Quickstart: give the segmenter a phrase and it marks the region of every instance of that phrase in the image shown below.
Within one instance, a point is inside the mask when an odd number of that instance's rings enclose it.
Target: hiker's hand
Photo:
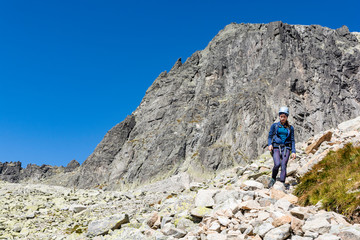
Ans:
[[[296,157],[296,153],[292,153],[291,155],[292,159],[295,159]]]
[[[268,148],[270,152],[273,151],[273,146],[271,145],[270,144]]]

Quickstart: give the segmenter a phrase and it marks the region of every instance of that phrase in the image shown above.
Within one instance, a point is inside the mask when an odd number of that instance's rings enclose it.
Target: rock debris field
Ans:
[[[88,190],[38,184],[0,182],[0,239],[153,239],[224,240],[228,239],[281,240],[285,239],[300,240],[349,240],[360,239],[360,224],[350,224],[345,217],[337,213],[320,210],[320,205],[304,207],[297,206],[297,197],[291,194],[297,182],[298,177],[306,173],[331,150],[335,150],[350,142],[356,145],[360,145],[360,117],[341,124],[335,129],[320,133],[303,143],[297,144],[298,154],[297,158],[288,162],[287,183],[291,186],[288,190],[278,181],[272,189],[267,188],[273,163],[269,153],[265,153],[250,164],[229,169],[218,174],[212,178],[201,182],[195,182],[185,173],[160,182],[133,190],[119,192],[94,189]]]

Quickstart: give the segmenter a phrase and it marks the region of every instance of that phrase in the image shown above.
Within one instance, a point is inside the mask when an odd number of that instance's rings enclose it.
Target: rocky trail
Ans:
[[[184,173],[160,182],[129,191],[106,191],[99,189],[88,190],[40,184],[33,184],[0,182],[0,239],[151,239],[186,239],[190,240],[201,239],[215,240],[228,239],[280,240],[284,239],[301,240],[317,240],[360,239],[360,224],[350,224],[345,217],[334,212],[329,212],[319,209],[320,205],[304,207],[297,206],[297,197],[291,194],[297,183],[297,179],[323,158],[328,151],[339,149],[350,141],[355,145],[360,145],[360,117],[343,123],[336,128],[320,133],[303,143],[297,144],[298,154],[296,159],[288,162],[287,182],[291,188],[287,189],[278,181],[271,190],[266,188],[270,178],[270,174],[273,163],[269,153],[265,153],[249,165],[235,167],[219,173],[213,178],[200,182],[194,182]]]

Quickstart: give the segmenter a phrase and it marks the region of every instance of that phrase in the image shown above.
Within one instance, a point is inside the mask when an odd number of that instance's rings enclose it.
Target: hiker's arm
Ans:
[[[275,126],[273,123],[270,128],[270,130],[268,136],[268,145],[269,151],[272,151],[273,150],[272,141],[274,133],[275,127]]]
[[[291,139],[291,144],[292,148],[291,152],[292,150],[291,158],[294,159],[296,158],[296,154],[295,141],[294,133],[294,129],[292,126],[291,129],[292,127],[291,132],[291,137],[290,135]]]

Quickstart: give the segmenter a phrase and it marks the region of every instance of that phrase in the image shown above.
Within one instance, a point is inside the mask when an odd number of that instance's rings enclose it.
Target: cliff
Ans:
[[[139,107],[122,122],[111,129],[89,157],[80,167],[80,171],[71,178],[66,185],[87,188],[104,183],[112,188],[119,188],[124,184],[138,184],[160,179],[185,171],[196,178],[236,165],[245,165],[252,159],[262,153],[267,144],[268,127],[277,119],[277,112],[280,106],[287,105],[290,109],[290,122],[295,128],[297,141],[301,141],[321,131],[335,126],[341,122],[360,115],[360,54],[359,33],[350,33],[346,26],[335,30],[315,25],[308,26],[290,25],[280,22],[274,22],[267,24],[230,24],[218,33],[204,50],[196,52],[183,64],[180,58],[170,71],[161,73],[147,91]]]

